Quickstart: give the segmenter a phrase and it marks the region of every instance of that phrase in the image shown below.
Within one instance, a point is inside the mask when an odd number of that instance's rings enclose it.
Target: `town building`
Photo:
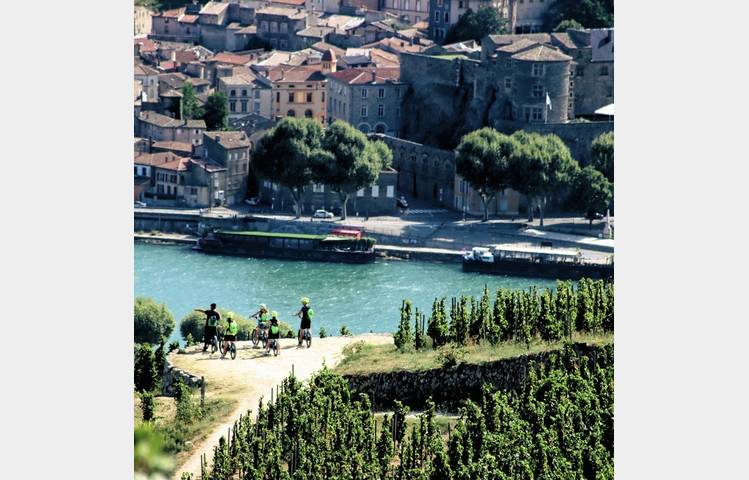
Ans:
[[[160,72],[142,63],[136,61],[134,65],[134,79],[140,82],[142,86],[142,90],[145,95],[144,101],[154,102],[158,101],[159,95],[159,74]]]
[[[395,15],[400,22],[408,24],[418,23],[429,18],[429,14],[430,0],[381,0],[380,12],[381,11]]]
[[[555,0],[506,0],[506,4],[505,17],[508,21],[507,30],[516,34],[540,32],[543,31],[544,17],[550,8],[555,2]]]
[[[458,21],[460,17],[470,9],[475,12],[482,8],[492,7],[498,9],[503,17],[507,19],[508,3],[513,0],[429,0],[429,36],[436,41],[441,41],[445,38],[450,27]]]
[[[148,35],[151,31],[152,27],[152,20],[153,12],[147,7],[139,5],[134,5],[134,36]]]
[[[381,133],[394,136],[398,136],[400,129],[401,101],[408,87],[400,81],[400,68],[358,68],[344,70],[328,74],[327,92],[328,92],[327,112],[328,125],[336,120],[344,120],[365,133]]]
[[[331,53],[323,54],[322,62],[317,65],[293,66],[278,66],[270,68],[267,73],[267,78],[272,82],[272,118],[277,119],[284,117],[298,117],[313,118],[325,125],[326,113],[326,74],[336,71],[335,57]]]
[[[250,113],[254,113],[263,117],[270,118],[272,114],[271,107],[271,99],[272,87],[270,82],[267,78],[253,74],[248,70],[247,72],[227,77],[219,78],[219,83],[218,90],[222,92],[227,97],[229,118],[244,116]]]
[[[243,201],[247,197],[248,179],[250,172],[250,151],[251,145],[249,137],[242,131],[237,132],[227,131],[219,131],[217,132],[205,132],[203,143],[203,157],[207,162],[216,164],[226,168],[226,178],[225,201],[229,206]]]
[[[192,13],[186,13],[186,7],[155,13],[152,17],[152,27],[149,38],[157,40],[162,40],[179,42],[196,43],[200,40],[200,28],[198,24],[199,15]]]
[[[174,141],[196,145],[202,144],[203,136],[206,126],[204,120],[189,120],[177,119],[152,111],[144,111],[139,113],[136,119],[136,135],[154,141]]]
[[[302,38],[296,36],[296,32],[306,29],[308,25],[308,14],[303,10],[273,6],[258,9],[255,13],[257,29],[257,36],[261,39],[268,42],[275,49],[291,51],[299,50],[306,47],[306,41]]]

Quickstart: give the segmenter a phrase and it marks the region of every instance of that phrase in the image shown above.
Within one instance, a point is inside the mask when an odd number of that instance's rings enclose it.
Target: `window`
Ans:
[[[544,74],[544,64],[539,63],[535,63],[533,64],[532,65],[532,76],[543,76]]]
[[[304,114],[306,118],[311,118],[313,117],[313,113],[312,110],[308,109],[306,111],[305,109],[305,114]]]
[[[241,105],[241,112],[247,112],[247,107],[248,101],[243,99],[243,100],[240,101]]]
[[[406,10],[410,10],[410,0],[404,0],[404,9]]]
[[[543,97],[544,93],[544,89],[543,85],[533,85],[532,90],[532,96],[538,98],[539,98]]]
[[[540,107],[533,107],[532,112],[532,120],[535,121],[539,121],[543,120],[543,109]]]
[[[138,168],[136,165],[134,168],[134,175],[136,175],[137,177],[138,173]]]
[[[379,185],[373,185],[372,188],[372,197],[375,198],[379,197]]]
[[[383,88],[379,88],[378,91],[378,98],[385,98],[385,89]]]
[[[321,101],[324,102],[325,102],[325,92],[321,92]]]
[[[287,113],[287,116],[290,117],[295,117],[295,112],[293,110],[289,110]]]
[[[394,196],[394,186],[392,185],[388,185],[386,188],[386,197],[389,198],[393,198]]]
[[[242,96],[245,97],[247,96],[247,91],[248,90],[244,89],[242,91]]]
[[[380,118],[384,117],[384,104],[378,104],[378,109],[377,114]]]
[[[232,89],[231,91],[230,89],[230,96],[234,97],[235,95],[236,97],[236,90]]]
[[[368,115],[367,105],[362,105],[361,110],[361,116],[362,118],[366,118]]]
[[[362,189],[357,190],[356,195],[358,197],[363,197],[364,195],[364,188],[360,188]]]
[[[446,11],[444,14],[444,22],[445,24],[449,24],[449,12]]]
[[[306,101],[307,103],[311,103],[312,101],[312,94],[311,92],[307,92],[306,95]]]
[[[400,90],[397,86],[395,89],[396,97],[400,97]]]
[[[511,89],[512,87],[512,79],[508,77],[506,77],[504,82],[506,90],[507,89]]]
[[[283,33],[287,33],[288,31],[288,27],[287,23],[281,23],[280,26],[280,32]]]
[[[235,112],[236,110],[236,101],[234,100],[232,100],[229,102],[230,106],[230,110],[231,112]]]
[[[366,88],[362,88],[361,93],[361,97],[363,98],[367,98],[368,96],[368,89]]]
[[[276,92],[276,102],[279,103],[280,103],[280,92]]]
[[[440,13],[439,11],[435,11],[434,14],[434,19],[435,23],[439,23],[440,21]]]
[[[294,103],[294,94],[293,92],[289,92],[288,95],[288,102],[290,103]]]
[[[459,1],[459,8],[462,8],[460,9],[464,8],[464,1],[460,0],[462,1]]]
[[[261,24],[261,31],[268,31],[268,22],[266,21],[262,21]]]
[[[600,76],[608,76],[609,74],[607,65],[602,65],[600,68]]]
[[[275,33],[279,32],[278,31],[278,26],[277,22],[270,22],[270,32]]]
[[[313,192],[316,193],[324,193],[324,185],[322,184],[313,183],[312,186]]]
[[[416,0],[415,5],[415,10],[417,11],[421,11],[421,0]],[[418,23],[420,19],[419,17],[416,17],[416,23]]]
[[[254,113],[258,113],[259,115],[260,109],[260,104],[261,103],[258,102],[254,103]]]
[[[443,0],[436,0],[437,7],[438,6],[442,6],[443,4]]]
[[[256,88],[253,92],[254,97],[255,99],[259,99],[260,97],[260,91],[257,89]]]

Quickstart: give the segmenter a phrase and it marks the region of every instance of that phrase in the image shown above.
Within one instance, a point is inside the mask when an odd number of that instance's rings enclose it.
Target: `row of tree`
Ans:
[[[320,183],[328,186],[339,195],[342,208],[342,219],[346,218],[346,208],[349,197],[358,190],[372,185],[376,182],[381,171],[392,164],[392,153],[384,142],[369,140],[366,135],[340,119],[324,129],[320,123],[312,119],[286,117],[259,140],[252,153],[253,168],[262,177],[290,190],[294,204],[296,215],[301,217],[301,200],[304,188],[313,183]]]
[[[579,478],[584,479],[613,479],[613,345],[599,349],[593,358],[580,357],[569,347],[553,355],[543,364],[535,364],[530,369],[524,386],[519,392],[497,392],[485,385],[480,403],[466,401],[454,430],[446,434],[438,426],[433,402],[409,427],[406,417],[407,409],[398,403],[392,416],[385,416],[379,427],[367,394],[352,395],[345,380],[325,369],[304,385],[292,376],[284,381],[275,400],[265,405],[261,401],[254,422],[250,411],[235,423],[227,439],[222,437],[215,449],[212,466],[203,465],[201,478],[211,480],[242,479],[393,479],[406,480]]]
[[[488,288],[484,288],[483,295],[478,299],[472,296],[452,297],[448,314],[446,298],[435,298],[428,321],[425,313],[417,310],[412,317],[412,303],[408,300],[403,300],[398,328],[394,335],[395,346],[400,349],[413,347],[418,350],[427,346],[426,337],[430,337],[432,347],[436,348],[449,343],[465,344],[471,342],[496,344],[500,342],[514,341],[529,344],[534,338],[550,342],[570,338],[573,332],[591,332],[614,331],[614,286],[612,281],[581,279],[576,286],[570,281],[558,281],[555,290],[532,287],[526,290],[498,288],[492,302]]]
[[[464,136],[457,148],[456,170],[471,186],[481,198],[484,212],[484,220],[488,220],[488,207],[491,200],[500,192],[510,188],[526,196],[529,204],[529,220],[533,219],[533,207],[538,207],[542,227],[544,208],[551,199],[563,199],[566,206],[572,210],[583,211],[592,222],[595,213],[604,213],[613,198],[613,135],[599,139],[593,144],[594,164],[581,169],[577,161],[572,158],[569,149],[559,137],[553,134],[543,135],[520,130],[510,135],[503,134],[490,127],[485,127]],[[601,169],[610,168],[610,179],[595,167],[599,165]]]

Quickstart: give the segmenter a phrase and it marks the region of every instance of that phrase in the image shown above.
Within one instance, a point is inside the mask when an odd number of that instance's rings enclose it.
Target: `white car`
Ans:
[[[316,210],[313,215],[313,218],[327,219],[331,219],[335,217],[334,216],[332,212],[329,212],[325,210],[319,209],[321,210]]]

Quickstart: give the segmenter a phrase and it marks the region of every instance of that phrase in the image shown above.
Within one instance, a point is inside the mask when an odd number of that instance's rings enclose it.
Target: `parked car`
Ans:
[[[254,197],[252,198],[246,199],[245,202],[248,205],[252,206],[256,206],[260,204],[260,198],[258,197]]]
[[[331,212],[325,210],[319,209],[314,212],[313,217],[314,218],[326,219],[330,219],[334,218],[334,214]]]
[[[407,209],[408,207],[408,203],[405,198],[405,197],[402,196],[398,198],[396,202],[398,207],[400,208]]]
[[[134,203],[134,207],[137,208],[142,208],[147,206],[148,205],[144,202],[140,201],[135,201]]]

